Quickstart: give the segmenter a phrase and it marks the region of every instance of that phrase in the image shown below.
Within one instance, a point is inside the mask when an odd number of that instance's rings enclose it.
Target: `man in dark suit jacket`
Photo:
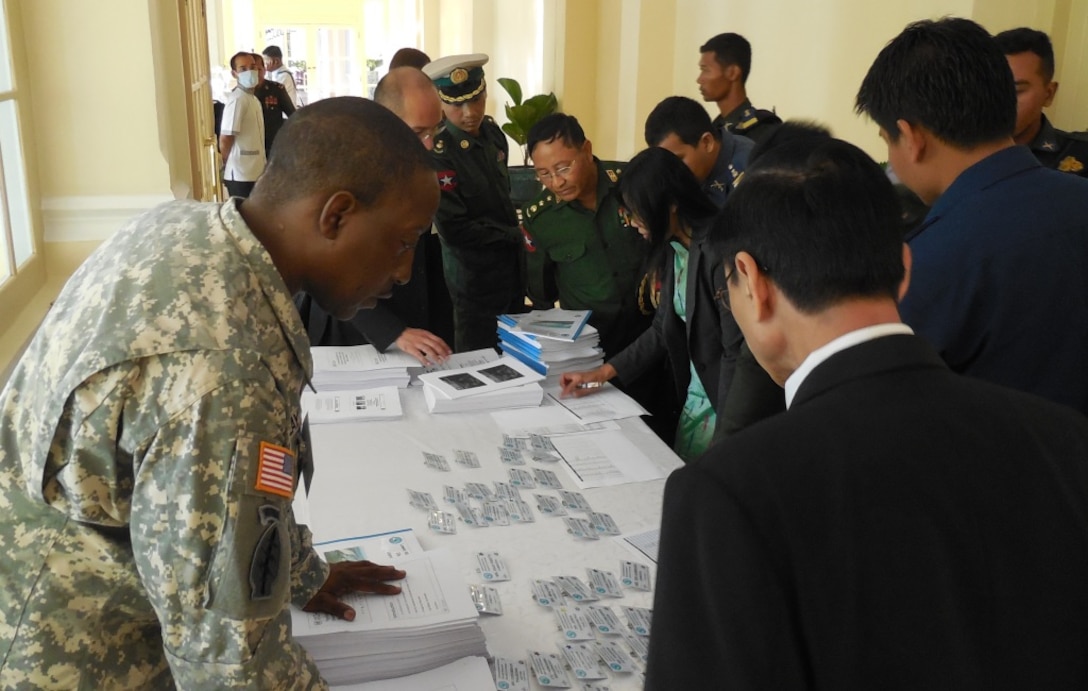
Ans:
[[[674,472],[666,486],[646,690],[685,689],[1088,689],[1088,420],[1062,405],[951,372],[932,348],[900,322],[895,302],[906,288],[910,254],[902,243],[897,196],[880,167],[856,147],[838,140],[794,142],[777,147],[751,166],[718,219],[730,306],[758,362],[785,388],[788,410],[724,440],[700,459]]]

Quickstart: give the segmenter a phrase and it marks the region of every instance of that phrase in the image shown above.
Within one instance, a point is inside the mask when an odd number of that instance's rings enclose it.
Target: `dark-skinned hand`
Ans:
[[[339,599],[350,592],[359,592],[389,595],[399,594],[402,588],[385,582],[403,579],[407,573],[392,566],[378,565],[368,561],[349,561],[331,564],[328,579],[303,609],[309,612],[319,612],[329,614],[347,621],[353,621],[356,615],[355,610]]]

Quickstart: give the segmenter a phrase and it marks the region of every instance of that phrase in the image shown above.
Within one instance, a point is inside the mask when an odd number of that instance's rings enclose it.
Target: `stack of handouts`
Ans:
[[[391,386],[406,388],[410,381],[410,369],[420,365],[414,357],[394,349],[382,354],[372,344],[353,346],[316,346],[311,348],[314,370],[313,383],[318,392],[369,389]]]
[[[404,551],[391,561],[406,572],[406,578],[396,582],[403,590],[395,596],[350,594],[342,598],[355,609],[356,617],[351,623],[328,615],[292,609],[292,627],[296,638],[311,655],[322,675],[331,685],[352,684],[413,674],[432,669],[467,656],[488,656],[486,642],[478,621],[479,615],[455,558],[446,550],[421,551],[417,543],[409,550],[403,542],[396,546]],[[387,559],[349,541],[340,541],[333,551],[324,551],[329,560]]]
[[[539,382],[545,378],[520,361],[510,357],[502,357],[495,361],[460,368],[428,372],[419,376],[419,380],[424,384],[424,395],[429,411],[433,413],[458,412],[537,406],[543,401],[544,391]]]
[[[587,323],[591,310],[580,310],[549,309],[537,310],[523,314],[506,314],[498,316],[498,331],[500,339],[500,349],[505,353],[521,361],[551,381],[563,372],[593,369],[603,364],[603,353],[599,345],[599,336],[597,330]]]
[[[372,420],[388,420],[403,417],[399,388],[392,386],[379,388],[360,390],[339,390],[316,392],[304,390],[301,397],[302,409],[312,424],[319,424],[349,422],[362,422]]]

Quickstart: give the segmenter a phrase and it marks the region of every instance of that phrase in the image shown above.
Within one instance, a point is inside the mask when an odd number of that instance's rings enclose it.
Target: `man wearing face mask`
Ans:
[[[228,95],[224,108],[219,139],[221,156],[224,163],[223,181],[231,197],[248,197],[266,164],[265,145],[265,128],[261,104],[252,93],[259,80],[257,63],[250,52],[240,52],[231,57],[231,71],[239,85]]]

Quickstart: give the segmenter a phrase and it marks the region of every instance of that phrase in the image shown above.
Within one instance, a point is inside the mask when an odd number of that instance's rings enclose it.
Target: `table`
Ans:
[[[498,457],[503,434],[489,413],[428,414],[419,386],[400,390],[405,417],[394,421],[311,426],[315,471],[309,492],[310,526],[316,542],[412,527],[426,550],[445,547],[453,551],[469,584],[482,583],[474,554],[480,551],[499,551],[510,569],[511,581],[491,584],[500,592],[504,613],[500,616],[481,615],[481,623],[492,655],[527,660],[527,649],[556,653],[561,639],[552,611],[534,602],[531,579],[572,574],[587,582],[585,568],[597,568],[619,574],[621,560],[641,561],[654,570],[654,564],[608,536],[595,541],[571,537],[562,519],[540,514],[531,495],[535,492],[556,495],[555,490],[522,490],[523,497],[534,507],[535,523],[476,528],[459,523],[457,535],[436,534],[428,526],[428,513],[410,506],[407,489],[430,492],[441,507],[445,485],[463,486],[465,482],[508,481],[508,467]],[[580,491],[566,470],[556,464],[528,462],[525,468],[543,467],[556,471],[565,489],[582,492],[594,510],[610,514],[625,535],[659,527],[664,479]],[[682,464],[676,455],[636,417],[618,422],[624,434],[666,473]],[[625,589],[624,599],[603,598],[623,620],[618,604],[652,608],[652,593]],[[606,682],[614,691],[642,688],[639,675],[614,675]],[[477,452],[482,467],[466,469],[453,463],[455,449]],[[443,454],[450,462],[450,473],[424,467],[423,452]]]

